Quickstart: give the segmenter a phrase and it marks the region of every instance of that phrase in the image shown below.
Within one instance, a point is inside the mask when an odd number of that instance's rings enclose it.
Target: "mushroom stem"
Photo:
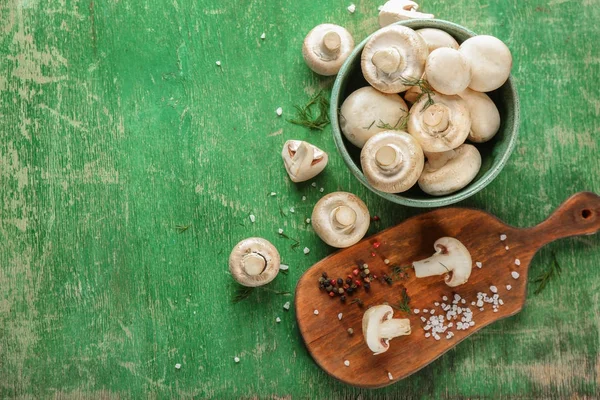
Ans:
[[[427,157],[427,161],[429,165],[429,170],[432,172],[436,171],[443,167],[451,160],[456,156],[455,150],[448,150],[450,151],[432,153],[428,152],[425,152],[425,156]]]
[[[397,47],[392,47],[387,49],[383,50],[376,51],[373,55],[371,59],[374,66],[386,74],[391,74],[399,70],[404,69],[404,61]]]
[[[341,45],[341,38],[338,33],[333,31],[328,31],[323,37],[321,45],[322,51],[334,60],[340,51]]]
[[[261,274],[265,269],[267,264],[265,258],[259,254],[255,253],[251,253],[243,257],[242,261],[243,267],[246,273],[251,276],[256,276]]]
[[[435,132],[442,132],[448,129],[449,123],[449,110],[447,106],[442,104],[436,103],[427,108],[424,112],[423,120],[424,124],[431,128]]]
[[[410,320],[408,319],[393,319],[393,318],[381,323],[379,332],[382,339],[389,340],[399,336],[408,335],[411,333]]]
[[[391,145],[384,145],[378,149],[375,155],[375,159],[377,163],[381,168],[388,169],[395,167],[402,162],[402,155],[395,146]]]
[[[347,206],[339,206],[333,210],[332,215],[332,220],[335,226],[341,229],[345,229],[353,226],[356,220],[357,216],[356,212],[351,208]]]
[[[437,253],[432,256],[426,259],[412,263],[414,268],[416,277],[420,278],[439,275],[450,272],[449,268],[443,263],[447,261],[447,257],[444,257]]]
[[[447,273],[444,279],[446,284],[451,287],[455,287],[466,283],[470,275],[472,267],[472,260],[468,249],[457,239],[450,237],[442,237],[433,244],[436,251],[431,257],[420,261],[413,262],[416,277],[420,278]]]

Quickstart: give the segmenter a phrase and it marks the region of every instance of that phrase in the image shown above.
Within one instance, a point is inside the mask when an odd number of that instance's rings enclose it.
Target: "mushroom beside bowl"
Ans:
[[[419,207],[440,207],[456,203],[465,199],[480,191],[495,179],[505,165],[514,149],[517,139],[519,124],[519,100],[512,76],[499,89],[486,94],[493,100],[500,114],[501,124],[500,129],[493,139],[485,143],[477,144],[477,148],[481,154],[482,162],[479,172],[469,185],[458,191],[444,196],[432,196],[425,193],[416,185],[406,192],[395,194],[386,193],[378,190],[369,184],[361,168],[360,154],[361,149],[351,144],[346,138],[340,129],[339,109],[346,98],[354,91],[370,85],[363,76],[361,68],[361,53],[370,36],[355,48],[338,73],[332,92],[330,113],[334,139],[337,148],[351,172],[361,183],[378,195],[392,202],[406,206]],[[430,19],[420,19],[397,22],[397,25],[403,25],[412,29],[434,28],[442,30],[454,37],[459,44],[477,34],[461,26],[447,21]]]

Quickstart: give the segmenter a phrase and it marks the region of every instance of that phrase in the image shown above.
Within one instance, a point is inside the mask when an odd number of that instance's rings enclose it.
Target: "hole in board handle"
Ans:
[[[583,219],[589,219],[592,215],[592,211],[588,209],[585,209],[581,211],[581,215]]]

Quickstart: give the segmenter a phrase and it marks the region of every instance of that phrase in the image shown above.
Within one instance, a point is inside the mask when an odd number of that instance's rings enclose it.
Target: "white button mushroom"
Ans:
[[[389,0],[380,8],[379,17],[379,23],[381,28],[402,20],[417,19],[430,19],[434,18],[434,14],[429,14],[418,12],[419,5],[416,2],[407,0]]]
[[[417,181],[422,172],[424,164],[424,154],[418,142],[408,133],[401,131],[385,131],[377,134],[368,140],[361,152],[361,164],[364,175],[372,186],[378,190],[389,193],[399,193],[410,189]]]
[[[252,237],[241,241],[234,248],[229,257],[229,268],[233,278],[243,286],[254,287],[265,285],[273,280],[279,272],[280,260],[280,256],[276,248],[268,241],[264,239],[256,237]]]
[[[428,47],[430,53],[439,48],[451,48],[457,50],[459,49],[459,44],[451,35],[444,31],[439,29],[431,28],[424,28],[424,29],[415,30],[425,41]]]
[[[420,278],[445,274],[445,283],[452,288],[466,283],[471,273],[472,261],[469,251],[459,240],[451,237],[442,237],[434,242],[434,249],[437,251],[429,258],[412,263],[415,270],[415,277]]]
[[[340,128],[348,140],[357,147],[362,148],[366,141],[375,134],[386,130],[385,126],[390,126],[394,128],[399,125],[408,115],[408,107],[402,98],[396,94],[385,94],[380,92],[372,87],[368,86],[359,89],[350,94],[344,101],[340,109]]]
[[[468,138],[471,141],[477,143],[483,143],[492,139],[498,131],[501,123],[499,111],[493,101],[484,93],[478,92],[468,89],[458,94],[465,101],[470,112],[471,122],[471,129]]]
[[[283,145],[282,156],[286,170],[290,178],[294,182],[303,182],[312,178],[319,174],[326,166],[328,162],[328,156],[325,152],[308,142],[296,140],[289,140]]]
[[[316,204],[313,210],[311,219],[314,230],[321,239],[326,243],[331,246],[339,248],[345,248],[351,246],[361,240],[367,232],[370,222],[370,217],[369,212],[364,202],[354,195],[346,192],[333,192],[321,198]]]
[[[446,95],[455,95],[465,90],[468,86],[471,80],[471,69],[469,64],[465,57],[457,50],[443,47],[435,50],[429,54],[426,62],[425,73],[429,83],[434,90]]]
[[[470,131],[471,123],[468,109],[466,103],[458,96],[448,96],[437,93],[431,95],[432,104],[429,104],[429,95],[424,95],[411,107],[408,123],[408,132],[415,137],[421,146],[424,152],[441,152],[450,150],[458,147],[465,141]]]
[[[413,30],[404,26],[394,25],[381,29],[373,34],[364,47],[361,57],[361,64],[362,72],[366,80],[379,91],[386,93],[399,93],[408,89],[407,81],[418,79],[423,75],[425,64],[428,54],[427,45],[420,35]]]
[[[309,68],[318,74],[326,76],[336,75],[344,62],[350,54],[354,47],[354,41],[350,33],[344,28],[340,26],[332,24],[321,24],[312,29],[305,38],[302,51],[304,59]]]
[[[500,40],[492,36],[484,35],[480,35],[468,39],[461,44],[459,51],[464,55],[471,65],[472,79],[469,87],[474,90],[481,92],[488,92],[497,89],[503,85],[509,77],[512,66],[512,56],[510,51],[506,45]]]
[[[449,194],[457,191],[468,185],[475,177],[479,171],[481,166],[481,157],[479,151],[473,146],[469,144],[464,144],[457,148],[457,149],[439,153],[424,153],[427,157],[427,161],[418,182],[420,188],[426,193],[435,196],[440,196]]]
[[[389,341],[396,337],[412,334],[411,333],[410,319],[393,319],[394,312],[391,306],[387,305],[378,305],[370,308],[363,314],[362,325],[364,339],[370,350],[376,355],[386,352],[389,348]]]

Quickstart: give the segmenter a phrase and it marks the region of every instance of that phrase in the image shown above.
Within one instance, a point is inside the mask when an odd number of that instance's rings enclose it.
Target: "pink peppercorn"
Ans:
[[[373,247],[377,249],[378,248],[380,247],[381,243],[379,242],[374,242],[373,245]]]
[[[353,272],[354,275],[357,276],[359,272],[359,270],[358,269],[354,269]]]

